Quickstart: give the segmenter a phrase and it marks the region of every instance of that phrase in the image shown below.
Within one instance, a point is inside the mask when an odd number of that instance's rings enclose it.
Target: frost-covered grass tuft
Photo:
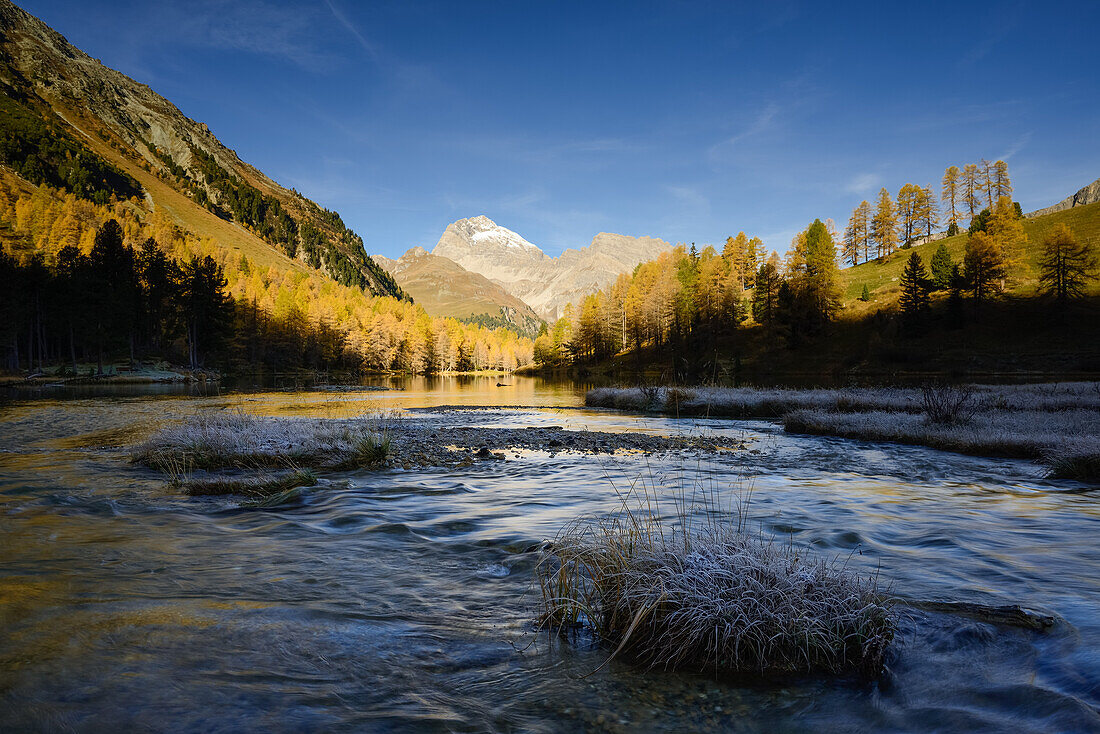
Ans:
[[[704,510],[709,519],[700,528],[683,521],[663,521],[649,493],[632,507],[625,502],[619,512],[607,518],[574,524],[545,546],[535,573],[542,590],[540,624],[559,632],[586,625],[615,651],[646,667],[737,674],[782,674],[859,672],[874,676],[882,670],[884,653],[897,628],[891,600],[877,589],[877,579],[849,573],[840,563],[830,563],[789,546],[747,534],[739,519]]]
[[[335,420],[319,419],[257,418],[238,411],[211,411],[198,414],[188,420],[160,431],[134,450],[132,460],[177,476],[199,469],[278,467],[304,467],[316,469],[344,469],[377,464],[384,460],[389,450],[389,438],[374,419]]]
[[[920,410],[920,391],[896,389],[870,391],[821,389],[809,390],[704,387],[690,388],[595,388],[586,394],[585,402],[588,406],[689,415],[705,415],[749,418],[756,417],[778,417],[792,410],[803,408],[858,410],[882,409],[910,411]]]
[[[927,386],[921,389],[896,388],[796,389],[723,388],[596,388],[586,395],[586,405],[691,415],[782,418],[786,431],[838,436],[857,439],[894,441],[971,454],[1031,458],[1047,466],[1051,476],[1100,483],[1100,382],[1075,382],[1054,384]]]
[[[925,420],[923,416],[884,412],[842,413],[814,410],[798,410],[783,417],[786,431],[869,440],[881,440],[922,445],[967,454],[1018,457],[1036,459],[1048,467],[1054,477],[1096,481],[1100,474],[1095,471],[1100,462],[1100,413],[1093,410],[1031,411],[993,411],[976,414],[967,424],[935,423]]]
[[[1041,453],[1040,461],[1048,467],[1052,478],[1071,479],[1100,485],[1100,435],[1082,435],[1078,436],[1063,437],[1059,442],[1046,446]]]
[[[586,394],[585,405],[630,410],[750,418],[778,418],[792,411],[806,409],[845,412],[883,411],[909,413],[920,413],[926,410],[926,395],[923,389],[891,387],[823,389],[754,388],[727,388],[713,387],[677,388],[634,387],[630,388],[595,388]],[[1100,383],[1090,382],[1013,385],[973,385],[958,389],[971,392],[964,404],[978,410],[1053,411],[1086,409],[1100,411]],[[953,392],[949,387],[943,394]]]

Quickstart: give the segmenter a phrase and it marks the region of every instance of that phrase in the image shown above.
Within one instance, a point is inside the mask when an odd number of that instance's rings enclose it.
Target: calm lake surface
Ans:
[[[766,421],[682,420],[580,409],[585,386],[532,379],[439,379],[378,381],[401,391],[194,392],[174,387],[24,396],[0,404],[0,730],[11,731],[850,731],[1100,731],[1100,496],[1072,483],[1046,481],[1030,462],[965,457],[916,447],[787,435]],[[601,668],[609,652],[584,639],[569,644],[532,632],[534,547],[578,516],[608,512],[616,506],[616,490],[639,478],[670,494],[697,481],[733,500],[751,484],[753,526],[866,572],[876,570],[899,597],[1023,605],[1055,613],[1060,621],[1046,633],[998,627],[951,615],[905,610],[887,674],[875,683],[817,678],[756,686],[695,675],[640,671],[616,660]],[[271,416],[347,417],[381,409],[438,408],[416,416],[448,425],[551,425],[609,431],[712,432],[746,448],[712,457],[591,456],[509,451],[507,460],[465,467],[325,474],[300,504],[269,510],[241,510],[236,499],[179,497],[158,474],[129,464],[127,447],[165,424],[202,410],[227,408]],[[446,411],[447,405],[490,406],[497,410]]]

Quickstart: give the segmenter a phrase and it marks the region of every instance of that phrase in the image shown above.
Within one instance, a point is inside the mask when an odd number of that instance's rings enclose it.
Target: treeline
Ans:
[[[533,338],[541,332],[542,322],[524,318],[522,323],[516,323],[510,320],[503,315],[492,315],[484,313],[479,313],[457,319],[461,322],[467,324],[475,324],[486,329],[509,329],[522,336]]]
[[[260,265],[243,254],[231,255],[215,241],[185,232],[161,211],[148,212],[132,201],[100,206],[47,186],[31,188],[0,168],[0,242],[6,243],[6,251],[22,268],[37,258],[42,268],[54,269],[65,246],[90,256],[98,232],[109,219],[118,222],[124,241],[138,253],[150,238],[167,257],[182,264],[209,256],[221,269],[231,301],[227,330],[220,333],[211,353],[199,338],[200,356],[209,365],[232,369],[288,369],[295,368],[404,371],[419,373],[446,370],[509,370],[532,362],[533,342],[504,328],[488,328],[451,319],[432,319],[415,303],[386,297],[372,297],[357,288],[339,284],[318,273],[278,269],[272,265]],[[45,362],[70,361],[66,342],[51,328],[41,355]],[[180,334],[164,354],[167,360],[188,361],[185,337]],[[19,365],[28,369],[27,325],[20,322]],[[114,342],[115,355],[129,356],[129,338]],[[135,340],[135,357],[144,354],[141,339]],[[12,334],[7,335],[3,347],[11,351]],[[88,342],[89,357],[97,350],[94,342]],[[86,355],[78,343],[78,358]],[[9,353],[6,364],[13,365],[13,355]]]
[[[124,199],[142,195],[142,188],[134,179],[76,141],[56,124],[39,115],[33,108],[12,98],[14,91],[0,83],[0,163],[6,164],[31,183],[65,188],[76,196],[103,205],[109,203],[113,197]]]
[[[865,199],[854,209],[844,233],[842,257],[853,266],[874,258],[883,258],[921,238],[930,238],[940,225],[941,205],[931,187],[907,183],[900,188],[895,201],[886,188],[882,188],[874,206]],[[959,222],[964,211],[969,211],[971,221],[978,217],[985,203],[984,217],[990,216],[995,203],[1002,197],[1011,196],[1012,190],[1007,164],[999,159],[994,164],[984,159],[976,164],[967,164],[961,171],[956,165],[946,169],[942,183],[942,215],[947,225],[947,237],[959,233]]]
[[[613,285],[567,307],[564,315],[535,340],[534,360],[541,365],[583,365],[629,351],[639,354],[647,347],[671,355],[683,380],[704,377],[698,371],[721,351],[736,352],[745,326],[762,328],[767,348],[799,348],[826,334],[843,309],[837,246],[840,238],[831,222],[816,220],[794,238],[784,260],[774,253],[765,259],[762,245],[741,235],[729,239],[721,254],[709,246],[700,251],[681,245],[619,278]],[[915,251],[910,256],[900,281],[901,293],[896,314],[905,335],[961,326],[972,315],[980,315],[980,304],[1006,288],[1029,245],[1018,206],[1006,194],[993,203],[992,211],[974,216],[961,261],[956,262],[942,242],[927,268]],[[1085,296],[1098,271],[1097,256],[1090,245],[1062,224],[1045,237],[1039,262],[1040,288],[1063,307],[1069,299]],[[944,291],[947,303],[942,319],[929,319],[932,294]],[[861,300],[871,300],[865,285]],[[875,318],[893,319],[889,311]]]
[[[941,243],[930,260],[930,269],[926,269],[922,259],[916,252],[910,254],[900,281],[899,310],[906,328],[917,330],[928,326],[927,318],[930,308],[930,294],[936,291],[949,291],[949,319],[957,326],[961,318],[961,300],[965,291],[977,305],[1004,289],[1013,269],[1022,262],[1029,240],[1022,227],[1019,206],[1004,194],[994,205],[992,211],[985,210],[973,219],[967,235],[962,261],[954,262],[946,246]],[[1039,291],[1053,298],[1061,309],[1072,299],[1079,299],[1086,295],[1089,282],[1095,278],[1100,264],[1090,242],[1079,240],[1075,233],[1063,223],[1052,229],[1042,242],[1039,260]]]
[[[693,246],[689,249],[682,245],[662,254],[655,260],[640,264],[631,275],[623,274],[608,288],[587,296],[578,306],[568,305],[563,316],[535,340],[534,354],[536,362],[549,365],[596,361],[628,349],[640,350],[646,346],[680,346],[700,335],[711,342],[723,335],[732,334],[751,311],[745,290],[754,285],[765,254],[762,242],[757,238],[748,238],[743,232],[728,239],[721,254],[709,245],[700,252]]]
[[[212,155],[194,145],[190,146],[191,156],[198,178],[194,177],[167,152],[147,141],[143,141],[155,158],[161,162],[178,183],[189,191],[196,202],[218,216],[239,222],[265,241],[282,249],[289,257],[303,260],[312,268],[325,271],[337,282],[367,291],[371,291],[369,274],[381,285],[382,295],[391,295],[398,298],[409,298],[388,273],[367,256],[361,236],[346,227],[338,213],[320,207],[302,196],[301,201],[312,217],[293,217],[276,197],[265,195],[260,190],[223,168]]]
[[[202,365],[204,356],[216,349],[229,324],[231,309],[222,268],[209,256],[181,262],[167,256],[151,238],[136,249],[124,244],[121,226],[111,219],[96,233],[91,251],[86,254],[70,244],[63,247],[49,266],[40,254],[21,261],[0,250],[0,329],[7,354],[6,367],[11,370],[43,370],[48,364],[67,363],[75,375],[79,362],[96,362],[96,373],[102,375],[106,358],[126,352],[131,362],[151,354],[164,355],[178,338],[184,341],[188,362],[193,369]]]

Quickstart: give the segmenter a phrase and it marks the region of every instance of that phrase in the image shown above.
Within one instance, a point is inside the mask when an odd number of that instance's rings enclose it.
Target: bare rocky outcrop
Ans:
[[[1051,206],[1027,214],[1028,219],[1094,203],[1100,200],[1100,179],[1097,180],[1079,190],[1071,196]]]
[[[609,285],[621,274],[630,272],[640,263],[652,259],[670,248],[669,243],[657,238],[598,233],[587,247],[566,250],[557,258],[550,258],[539,248],[516,233],[497,224],[484,215],[457,221],[448,226],[431,254],[451,259],[467,270],[478,273],[495,282],[533,308],[540,317],[552,321],[559,317],[568,303],[577,303],[585,296]]]

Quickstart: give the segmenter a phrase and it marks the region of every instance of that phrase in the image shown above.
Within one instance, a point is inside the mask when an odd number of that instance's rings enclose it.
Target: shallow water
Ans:
[[[1030,462],[963,457],[916,447],[786,435],[768,421],[676,420],[580,409],[583,387],[516,378],[505,388],[488,379],[398,381],[403,390],[189,394],[168,390],[99,396],[59,394],[4,403],[0,411],[0,730],[421,731],[807,731],[1100,731],[1100,514],[1095,493],[1066,492],[1080,486],[1044,480]],[[639,478],[671,497],[683,486],[704,485],[730,503],[752,486],[752,526],[879,576],[901,597],[1020,604],[1055,613],[1060,621],[1047,633],[997,627],[950,615],[908,611],[881,681],[811,679],[756,685],[701,676],[637,671],[585,640],[566,643],[531,633],[533,547],[577,516],[611,511],[619,488]],[[186,498],[170,492],[160,476],[128,464],[126,447],[167,422],[202,409],[227,407],[264,415],[342,417],[372,410],[435,408],[413,416],[444,425],[549,425],[658,432],[705,431],[728,435],[734,451],[711,457],[580,456],[529,451],[465,468],[330,474],[297,505],[270,510],[242,510],[232,498]],[[524,406],[484,411],[439,410],[448,405]]]

